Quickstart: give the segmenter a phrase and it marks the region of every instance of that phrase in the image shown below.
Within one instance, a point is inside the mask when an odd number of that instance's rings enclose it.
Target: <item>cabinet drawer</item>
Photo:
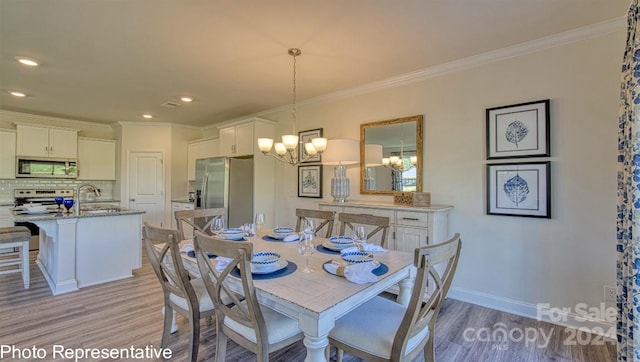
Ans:
[[[390,219],[390,223],[393,224],[395,221],[395,214],[393,210],[389,210],[373,208],[348,207],[345,207],[343,212],[347,213],[360,214],[367,214],[376,216],[387,217]]]
[[[397,217],[396,222],[397,225],[402,225],[418,227],[427,228],[428,224],[429,214],[427,213],[423,213],[404,211],[397,211],[396,216]]]

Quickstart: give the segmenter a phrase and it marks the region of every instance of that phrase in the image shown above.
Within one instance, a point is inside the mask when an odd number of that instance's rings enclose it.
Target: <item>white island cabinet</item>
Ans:
[[[81,212],[79,216],[73,214],[59,213],[36,215],[14,215],[15,221],[32,222],[40,228],[39,243],[39,252],[36,261],[51,289],[54,295],[75,291],[81,288],[116,280],[131,277],[134,269],[140,268],[142,264],[141,235],[142,211],[106,206],[102,210],[99,205],[92,205],[90,210]]]

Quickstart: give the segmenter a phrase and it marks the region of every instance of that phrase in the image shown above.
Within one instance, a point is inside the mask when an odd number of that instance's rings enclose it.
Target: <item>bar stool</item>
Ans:
[[[0,249],[9,248],[20,248],[18,252],[3,254],[4,258],[0,258],[0,269],[9,266],[18,265],[19,269],[14,269],[0,270],[0,274],[4,274],[21,272],[22,274],[25,289],[29,288],[30,281],[29,260],[29,242],[31,235],[30,231],[27,227],[21,226],[15,227],[0,227]]]

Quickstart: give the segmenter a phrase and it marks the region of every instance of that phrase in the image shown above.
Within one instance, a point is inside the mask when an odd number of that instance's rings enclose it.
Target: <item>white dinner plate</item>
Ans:
[[[273,239],[282,240],[288,236],[290,235],[286,235],[282,236],[273,234],[268,234],[267,236]]]
[[[289,262],[285,259],[281,258],[275,265],[269,266],[263,266],[257,267],[251,266],[251,270],[252,274],[267,274],[275,272],[283,269],[287,267],[288,263]]]
[[[353,244],[347,245],[337,245],[331,242],[331,241],[327,241],[323,243],[322,246],[330,250],[335,251],[340,251],[349,247],[355,246]]]

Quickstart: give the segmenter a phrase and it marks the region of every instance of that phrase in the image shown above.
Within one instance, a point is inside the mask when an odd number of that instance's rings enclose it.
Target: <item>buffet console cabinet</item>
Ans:
[[[319,202],[319,209],[337,212],[333,235],[337,235],[339,231],[338,213],[366,214],[390,217],[390,228],[386,248],[404,251],[413,253],[416,248],[430,244],[446,241],[450,237],[448,229],[448,215],[453,206],[447,205],[434,205],[430,207],[412,207],[388,203],[361,201],[351,201],[345,203],[329,202]]]

